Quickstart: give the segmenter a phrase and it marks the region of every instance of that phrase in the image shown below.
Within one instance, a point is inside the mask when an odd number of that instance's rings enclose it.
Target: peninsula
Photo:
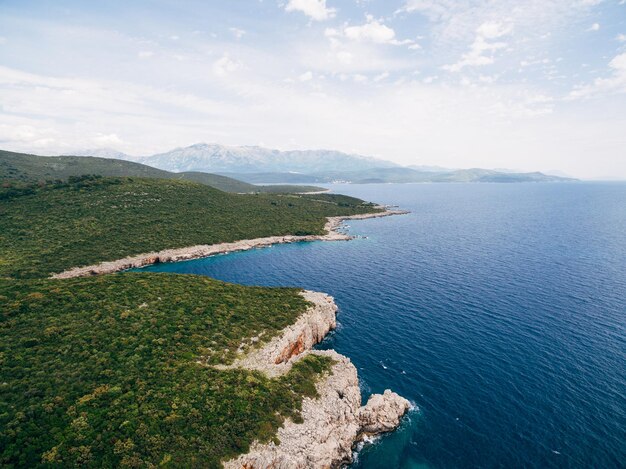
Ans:
[[[335,326],[337,307],[328,295],[289,288],[243,287],[199,276],[146,273],[110,274],[134,266],[203,256],[288,242],[350,239],[337,230],[342,219],[377,217],[399,213],[346,196],[327,194],[228,194],[201,184],[172,180],[83,176],[63,182],[31,185],[5,184],[0,195],[3,215],[0,219],[0,302],[2,306],[2,408],[0,414],[0,464],[18,466],[77,465],[137,467],[146,465],[218,467],[336,467],[351,461],[353,444],[364,436],[393,430],[410,404],[392,391],[373,396],[362,406],[356,370],[347,358],[336,353],[310,350]]]

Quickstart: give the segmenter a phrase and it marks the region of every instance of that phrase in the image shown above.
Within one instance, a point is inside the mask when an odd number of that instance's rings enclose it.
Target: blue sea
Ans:
[[[297,286],[331,293],[340,307],[338,329],[321,345],[349,356],[358,369],[364,396],[391,388],[417,405],[398,430],[361,449],[354,467],[361,468],[626,467],[626,183],[507,184],[333,185],[333,191],[411,210],[409,215],[349,222],[349,232],[360,237],[350,242],[317,242],[286,245],[192,261],[154,266],[145,270],[200,274],[248,285]]]

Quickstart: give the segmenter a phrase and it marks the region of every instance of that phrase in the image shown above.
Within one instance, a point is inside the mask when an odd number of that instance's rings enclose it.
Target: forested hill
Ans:
[[[109,158],[82,156],[42,156],[12,152],[0,150],[0,181],[12,181],[31,182],[59,180],[64,181],[73,176],[94,175],[110,177],[135,177],[190,180],[227,192],[244,193],[267,192],[278,193],[319,191],[320,187],[293,185],[275,185],[263,186],[247,183],[233,178],[215,174],[200,172],[188,172],[176,173],[163,170],[135,162]]]
[[[271,339],[283,328],[293,323],[308,305],[295,289],[243,287],[199,276],[139,273],[129,273],[65,280],[36,279],[32,280],[0,279],[0,468],[54,468],[77,467],[101,468],[188,467],[219,468],[220,462],[247,451],[253,440],[270,441],[286,417],[298,421],[303,396],[316,397],[315,383],[331,364],[329,358],[312,356],[299,361],[286,375],[273,380],[260,373],[242,369],[220,370],[210,365],[231,363],[243,343],[248,351],[251,338],[261,336],[257,345]]]
[[[279,235],[322,234],[326,216],[374,211],[371,206],[355,198],[328,194],[304,196],[280,194],[229,194],[204,185],[185,181],[153,179],[81,177],[64,183],[1,188],[0,245],[0,276],[45,277],[72,267],[119,259],[131,255],[167,249]]]
[[[171,179],[71,177],[67,182],[0,187],[0,457],[0,467],[51,467],[220,467],[222,461],[247,451],[253,441],[270,442],[286,417],[298,422],[303,397],[316,397],[315,383],[332,365],[330,358],[311,356],[298,361],[286,375],[272,379],[254,370],[214,368],[214,364],[230,364],[240,351],[260,346],[295,321],[309,306],[296,289],[247,287],[191,275],[127,273],[61,280],[47,278],[52,272],[156,250],[274,235],[322,233],[326,216],[376,211],[358,199],[337,195],[229,194],[201,184]]]

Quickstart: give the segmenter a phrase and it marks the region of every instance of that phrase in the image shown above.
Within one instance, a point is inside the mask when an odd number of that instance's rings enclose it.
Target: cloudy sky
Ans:
[[[134,1],[0,0],[0,148],[48,154],[108,146],[132,154],[149,154],[200,142],[259,145],[283,149],[329,148],[390,159],[400,163],[530,170],[559,170],[582,178],[626,177],[626,0],[332,0]]]

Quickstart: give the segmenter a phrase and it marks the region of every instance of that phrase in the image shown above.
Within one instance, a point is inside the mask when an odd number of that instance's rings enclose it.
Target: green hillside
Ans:
[[[274,235],[322,233],[326,216],[371,212],[374,207],[357,199],[339,195],[231,194],[189,181],[83,176],[52,184],[6,184],[0,190],[0,442],[0,467],[220,467],[220,462],[247,451],[253,440],[270,441],[286,417],[298,421],[303,396],[315,397],[315,383],[332,365],[327,358],[311,357],[301,361],[285,376],[271,379],[256,371],[216,369],[213,365],[231,363],[242,346],[244,351],[270,340],[278,331],[295,321],[308,305],[296,289],[244,287],[193,275],[126,273],[65,280],[48,279],[49,274],[73,267],[161,249]]]
[[[261,334],[264,341],[295,320],[307,305],[295,290],[243,287],[197,276],[160,274],[120,274],[82,279],[62,280],[0,281],[0,379],[0,467],[172,467],[219,467],[220,461],[246,451],[253,440],[270,441],[286,416],[298,420],[303,396],[315,397],[315,380],[331,365],[327,358],[311,357],[300,362],[285,376],[272,380],[257,372],[242,370],[219,370],[204,364],[230,363],[243,340]]]
[[[273,193],[282,192],[308,192],[322,190],[318,187],[285,185],[279,186],[258,186],[224,176],[209,173],[195,172],[174,173],[158,169],[138,163],[123,160],[107,158],[75,156],[41,156],[11,152],[0,150],[0,180],[9,180],[27,182],[59,180],[65,181],[72,176],[79,176],[91,174],[109,177],[134,177],[189,180],[196,182],[228,192],[244,193],[267,192]]]
[[[0,276],[17,276],[22,277],[45,276],[70,268],[157,250],[231,241],[276,235],[322,233],[326,216],[373,211],[370,206],[357,199],[337,195],[307,196],[258,194],[252,195],[229,194],[209,187],[187,181],[90,177],[73,179],[70,183],[53,184],[42,187],[32,186],[23,189],[7,188],[0,189],[1,210],[0,223]]]

